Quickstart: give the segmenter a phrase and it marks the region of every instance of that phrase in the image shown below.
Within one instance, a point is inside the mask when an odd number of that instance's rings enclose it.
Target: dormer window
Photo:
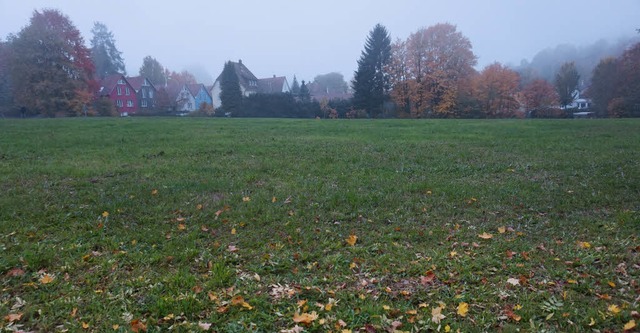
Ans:
[[[123,79],[120,79],[116,82],[119,84],[120,84],[124,85],[125,83]]]

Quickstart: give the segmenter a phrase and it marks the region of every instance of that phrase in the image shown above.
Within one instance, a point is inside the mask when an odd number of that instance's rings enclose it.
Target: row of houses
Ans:
[[[170,81],[159,87],[155,86],[150,80],[142,76],[130,77],[120,74],[114,74],[107,77],[100,82],[100,87],[97,95],[104,98],[109,98],[114,104],[121,116],[127,116],[143,110],[149,110],[161,107],[168,107],[177,112],[185,114],[199,109],[205,103],[216,108],[221,106],[219,95],[221,91],[221,75],[217,78],[212,86],[206,86],[200,83],[192,84],[181,84]],[[240,60],[232,63],[238,77],[241,91],[245,97],[256,93],[274,94],[290,92],[290,87],[285,76],[258,79]],[[165,99],[168,105],[160,105],[159,100],[162,95]]]

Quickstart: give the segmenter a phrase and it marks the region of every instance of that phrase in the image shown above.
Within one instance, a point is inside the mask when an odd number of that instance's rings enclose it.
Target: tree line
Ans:
[[[375,25],[367,37],[351,83],[347,84],[341,74],[333,73],[317,76],[311,84],[294,78],[290,93],[241,95],[237,76],[226,63],[221,75],[222,107],[216,115],[229,114],[242,117],[403,118],[500,118],[523,117],[568,117],[572,115],[571,106],[579,92],[593,100],[591,110],[599,117],[616,117],[639,116],[640,109],[640,43],[627,48],[620,56],[602,59],[594,69],[584,90],[581,77],[573,61],[566,61],[552,77],[537,77],[535,73],[519,71],[497,62],[476,71],[477,57],[473,52],[471,41],[452,24],[440,23],[416,31],[405,38],[392,41],[389,31],[381,24]],[[41,115],[46,116],[113,115],[113,107],[96,97],[99,80],[113,73],[126,73],[122,53],[116,48],[114,36],[103,23],[96,22],[91,32],[93,37],[88,48],[80,33],[68,17],[56,10],[35,11],[26,27],[0,44],[0,114]],[[156,108],[160,110],[171,109],[173,102],[164,88],[170,83],[196,83],[195,77],[186,71],[178,73],[164,68],[154,57],[146,56],[138,74],[149,79],[158,89]],[[320,96],[329,90],[352,94],[352,98],[338,100]],[[214,114],[207,109],[206,115]]]

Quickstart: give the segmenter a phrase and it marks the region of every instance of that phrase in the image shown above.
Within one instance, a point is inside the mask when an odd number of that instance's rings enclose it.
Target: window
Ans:
[[[147,90],[146,88],[142,88],[142,96],[143,98],[147,98]]]
[[[130,95],[130,90],[127,86],[125,89],[126,89],[126,94],[127,96]]]
[[[123,84],[125,84],[123,79],[120,79],[116,82],[119,84],[125,85]]]
[[[141,102],[141,106],[143,107],[147,107],[148,106],[147,101],[148,100],[142,100]]]
[[[117,94],[118,96],[122,95],[122,92],[121,87],[117,87]]]
[[[149,90],[149,98],[154,98],[153,94],[153,90]]]
[[[128,100],[127,103],[127,107],[133,107],[133,102],[132,100]]]
[[[116,104],[118,107],[122,107],[123,105],[122,100],[118,100],[117,99]]]

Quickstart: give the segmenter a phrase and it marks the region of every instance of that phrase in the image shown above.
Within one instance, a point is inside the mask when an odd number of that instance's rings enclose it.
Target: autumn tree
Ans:
[[[236,113],[241,113],[242,101],[242,93],[240,89],[239,79],[236,73],[234,64],[230,61],[225,63],[223,70],[221,74],[221,79],[220,83],[221,87],[220,98],[221,102],[221,106],[224,112],[233,114]]]
[[[606,116],[609,103],[614,99],[616,94],[618,75],[617,70],[617,59],[612,57],[609,57],[602,59],[594,69],[592,75],[591,84],[588,90],[588,94],[593,101],[593,108],[598,116]]]
[[[383,107],[389,88],[389,77],[385,71],[389,64],[391,57],[391,40],[387,30],[382,24],[377,24],[370,32],[358,62],[358,67],[354,74],[352,86],[354,93],[353,101],[356,108],[366,110],[373,119],[383,113]]]
[[[11,80],[11,70],[10,66],[11,54],[11,44],[0,41],[0,118],[13,109],[13,88]]]
[[[163,86],[167,83],[166,81],[165,70],[163,66],[154,58],[150,56],[146,56],[143,60],[143,63],[139,71],[139,75],[148,79],[154,86],[159,87]]]
[[[616,85],[616,98],[609,103],[614,105],[609,105],[609,114],[617,117],[640,116],[640,43],[636,44],[627,50],[619,57],[618,64],[618,79]]]
[[[575,100],[576,96],[576,91],[578,87],[580,76],[575,66],[575,62],[567,62],[562,65],[558,71],[555,76],[555,87],[559,97],[559,101],[561,106],[565,107],[571,104]]]
[[[391,73],[392,80],[391,84],[396,90],[398,86],[408,89],[409,109],[413,117],[452,117],[456,115],[456,110],[460,89],[472,86],[468,83],[475,71],[473,67],[476,63],[476,58],[471,49],[471,42],[457,30],[456,26],[449,24],[438,24],[425,29],[421,29],[410,35],[405,43],[396,43],[393,52],[394,56],[399,56],[404,59],[392,59],[393,70],[404,69],[404,73]],[[396,104],[403,105],[407,102],[402,100],[406,95],[395,93],[394,98]],[[397,49],[401,46],[405,49]]]
[[[483,113],[490,118],[498,118],[513,117],[519,106],[516,96],[518,92],[519,80],[519,76],[516,72],[501,64],[496,62],[484,68],[480,74],[474,78],[474,96],[478,101]]]
[[[193,84],[197,83],[195,76],[191,73],[185,70],[181,72],[178,72],[180,73],[174,71],[169,74],[168,79],[169,82],[172,82],[181,86],[185,84]]]
[[[94,73],[94,66],[90,56],[90,51],[85,45],[80,33],[67,16],[56,10],[34,11],[29,24],[16,35],[11,38],[13,54],[12,61],[12,80],[17,104],[28,109],[31,114],[41,114],[49,116],[54,116],[61,111],[69,114],[81,114],[92,99],[97,86],[93,79]]]
[[[114,74],[126,74],[125,66],[122,54],[115,46],[115,39],[113,34],[104,23],[99,22],[95,22],[91,32],[93,36],[90,42],[91,48],[91,58],[95,66],[96,75],[100,79],[104,79],[106,76]]]
[[[558,102],[558,95],[553,85],[544,79],[537,79],[532,81],[523,88],[522,92],[525,109],[528,115],[533,118],[540,117],[554,117]]]
[[[391,45],[391,54],[390,61],[387,65],[386,70],[389,76],[390,86],[390,97],[394,101],[400,117],[409,116],[412,112],[412,93],[414,90],[415,80],[410,79],[407,64],[407,59],[408,55],[407,51],[406,42],[399,39]]]

